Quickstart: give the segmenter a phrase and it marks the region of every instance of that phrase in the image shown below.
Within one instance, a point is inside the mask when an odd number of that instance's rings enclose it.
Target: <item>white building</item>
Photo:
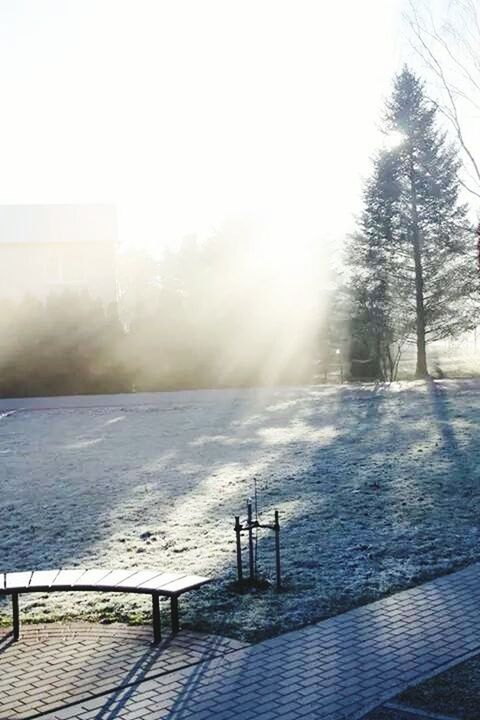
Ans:
[[[18,299],[27,296],[43,299],[52,294],[67,291],[84,291],[106,303],[115,302],[117,293],[116,280],[116,252],[117,238],[116,215],[114,207],[105,205],[0,205],[0,298]]]

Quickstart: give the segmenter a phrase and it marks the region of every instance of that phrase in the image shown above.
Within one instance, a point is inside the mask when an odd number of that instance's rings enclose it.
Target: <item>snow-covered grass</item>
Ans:
[[[0,571],[50,567],[98,566],[172,569],[215,576],[219,581],[183,599],[183,620],[198,627],[251,640],[305,624],[480,558],[480,444],[477,440],[480,411],[480,381],[401,382],[390,386],[340,386],[183,392],[89,398],[0,401]],[[245,514],[246,499],[253,494],[253,477],[257,478],[261,518],[270,522],[275,508],[279,509],[285,591],[278,595],[273,589],[240,596],[230,589],[235,573],[234,514]],[[43,620],[70,617],[147,620],[150,599],[130,595],[58,594],[25,596],[22,601],[24,616]],[[263,574],[273,579],[273,538],[266,530],[258,538],[258,564]],[[9,619],[8,605],[2,604],[3,619]]]

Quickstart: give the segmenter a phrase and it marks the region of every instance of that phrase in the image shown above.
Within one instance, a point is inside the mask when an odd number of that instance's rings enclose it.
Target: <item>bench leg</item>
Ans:
[[[179,622],[178,601],[178,597],[172,595],[171,600],[171,622],[172,632],[175,633],[179,632]]]
[[[160,617],[159,598],[159,594],[152,594],[152,605],[153,627],[153,631],[154,643],[158,643],[161,639],[161,622]]]
[[[19,602],[18,593],[12,593],[12,604],[13,626],[13,637],[15,641],[19,639],[20,635],[20,627],[19,606]]]

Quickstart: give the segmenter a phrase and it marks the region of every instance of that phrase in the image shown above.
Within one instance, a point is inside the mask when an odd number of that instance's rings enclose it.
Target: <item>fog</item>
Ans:
[[[82,283],[74,273],[78,263],[78,243],[64,245],[55,253],[55,244],[46,244],[43,261],[56,269],[61,258],[63,283],[51,287],[37,286],[37,292],[6,299],[0,325],[1,391],[3,395],[77,393],[105,391],[178,389],[184,387],[222,387],[236,385],[312,382],[315,374],[322,323],[327,307],[331,263],[322,246],[300,240],[295,245],[256,231],[242,222],[231,223],[206,240],[188,238],[158,259],[145,252],[123,251],[116,256],[117,291],[108,303],[105,292],[106,277],[84,271]],[[99,252],[103,258],[105,249],[86,245],[82,251],[94,264]],[[16,272],[23,273],[20,263]]]
[[[130,318],[128,323],[137,356],[145,358],[146,367],[153,371],[158,361],[150,354],[152,306],[161,316],[162,329],[157,342],[176,348],[176,365],[186,364],[183,356],[209,378],[211,383],[222,385],[234,382],[275,382],[282,380],[298,381],[312,376],[322,309],[322,288],[328,275],[328,262],[319,249],[300,241],[293,247],[255,236],[248,228],[229,225],[208,241],[186,240],[177,251],[168,253],[156,268],[159,276],[151,278],[146,289],[143,281],[135,291],[137,296],[125,294],[122,305]]]
[[[0,137],[3,171],[0,181],[0,391],[3,395],[104,392],[327,381],[348,378],[352,350],[349,326],[351,311],[344,293],[345,242],[358,228],[365,186],[377,151],[399,136],[383,134],[380,120],[395,75],[406,61],[425,78],[427,95],[441,106],[445,92],[434,73],[412,49],[413,32],[404,16],[415,8],[427,28],[431,19],[455,43],[455,3],[399,0],[372,0],[368,3],[266,2],[227,3],[220,0],[134,3],[125,0],[73,3],[27,1],[2,7],[0,60],[11,72],[1,80],[4,103],[10,110],[2,115]],[[442,44],[437,42],[442,64],[458,91],[458,106],[465,137],[475,158],[479,154],[468,84],[460,85],[459,67]],[[430,348],[433,363],[471,351],[471,335]],[[404,336],[399,375],[411,376],[412,338]],[[459,42],[462,63],[470,61],[476,45]],[[368,364],[372,346],[364,347],[359,362]],[[456,139],[444,110],[440,121]],[[470,204],[472,219],[476,219],[478,199]],[[469,26],[462,14],[457,34]]]

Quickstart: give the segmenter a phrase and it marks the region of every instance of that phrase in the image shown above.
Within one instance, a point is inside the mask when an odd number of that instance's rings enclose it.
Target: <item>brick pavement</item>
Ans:
[[[231,720],[240,716],[244,720],[330,720],[357,719],[409,686],[480,652],[480,563],[464,570],[308,627],[181,669],[114,691],[45,715],[45,720],[114,720],[207,720]]]
[[[185,631],[174,637],[166,637],[158,646],[151,646],[151,626],[144,628],[80,623],[76,624],[23,625],[21,642],[13,643],[7,631],[0,634],[0,719],[34,717],[41,713],[73,703],[85,702],[98,694],[163,673],[188,666],[242,647],[244,644],[234,640]]]

